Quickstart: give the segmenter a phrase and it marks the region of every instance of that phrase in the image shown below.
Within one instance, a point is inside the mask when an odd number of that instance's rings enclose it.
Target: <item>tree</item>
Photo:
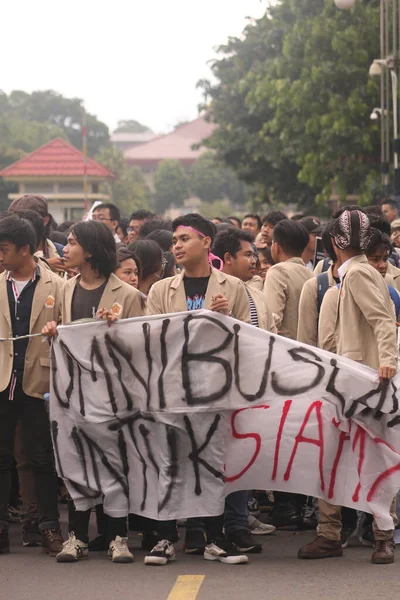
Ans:
[[[138,166],[131,167],[125,163],[124,157],[122,152],[116,148],[109,146],[104,148],[97,154],[96,159],[102,164],[111,170],[116,175],[116,179],[105,183],[100,186],[101,192],[110,194],[112,202],[118,206],[123,214],[128,215],[135,210],[142,209],[148,209],[150,206],[151,194],[141,170]]]
[[[164,160],[158,164],[154,177],[154,202],[156,211],[161,214],[165,212],[173,203],[176,206],[182,206],[184,201],[189,195],[189,191],[188,178],[184,168],[178,160]]]
[[[232,169],[228,168],[220,163],[213,152],[207,152],[200,156],[190,169],[189,178],[189,183],[192,194],[198,197],[205,202],[211,202],[226,197],[235,203],[241,204],[245,203],[248,198],[248,192],[244,183],[239,181]]]
[[[82,150],[82,121],[84,113],[83,101],[78,98],[66,98],[54,91],[50,90],[29,93],[15,89],[8,96],[0,91],[0,117],[28,122],[42,123],[56,128],[64,134],[71,144]],[[109,128],[92,114],[86,113],[87,131],[87,145],[89,155],[94,156],[98,150],[109,142]]]
[[[113,133],[140,133],[151,132],[151,129],[148,127],[135,120],[119,120],[116,128]]]
[[[329,198],[333,187],[341,194],[360,193],[365,199],[376,184],[379,162],[378,128],[369,121],[370,109],[378,104],[378,85],[368,77],[369,64],[379,55],[379,0],[359,3],[352,12],[338,11],[330,0],[283,0],[269,8],[263,18],[248,25],[242,39],[232,38],[219,50],[222,57],[213,64],[217,85],[206,81],[198,82],[204,92],[209,117],[219,125],[206,144],[247,183],[259,184],[263,197],[310,206],[318,194],[320,199]]]

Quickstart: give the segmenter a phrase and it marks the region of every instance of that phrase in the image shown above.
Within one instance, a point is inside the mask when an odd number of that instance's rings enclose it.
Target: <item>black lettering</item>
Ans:
[[[168,362],[167,348],[166,341],[166,334],[170,323],[170,319],[164,319],[162,325],[162,329],[160,338],[161,358],[162,369],[160,375],[158,379],[158,385],[159,405],[160,409],[165,409],[166,405],[164,389],[164,382],[163,378]]]
[[[167,434],[167,441],[169,449],[170,464],[169,465],[166,473],[170,480],[164,499],[159,504],[159,512],[167,505],[171,498],[172,493],[176,480],[178,476],[179,469],[178,462],[178,441],[177,434],[175,428],[170,426],[166,426]]]
[[[309,383],[301,386],[287,387],[278,381],[278,376],[276,372],[272,372],[271,377],[271,385],[275,393],[284,396],[293,396],[307,392],[317,386],[323,378],[325,374],[325,367],[321,364],[321,359],[317,353],[305,348],[302,347],[298,348],[294,348],[288,351],[288,353],[295,362],[303,362],[307,364],[314,365],[317,369],[314,379]],[[310,357],[315,360],[310,360]]]
[[[235,324],[233,328],[235,333],[235,343],[234,348],[235,362],[234,366],[235,382],[237,389],[243,398],[249,402],[253,402],[262,398],[266,391],[268,381],[268,377],[271,366],[273,350],[275,339],[273,336],[270,337],[268,355],[265,364],[260,386],[258,392],[254,394],[248,394],[243,392],[240,387],[239,360],[240,353],[239,350],[239,335],[240,325]]]
[[[195,494],[199,496],[202,492],[200,477],[200,472],[199,465],[202,465],[203,467],[217,478],[224,479],[224,475],[215,469],[210,464],[200,457],[201,452],[207,447],[216,431],[221,418],[222,417],[217,413],[207,433],[205,442],[199,447],[198,447],[190,419],[185,414],[184,419],[185,426],[191,442],[192,448],[188,458],[192,460],[195,478]]]

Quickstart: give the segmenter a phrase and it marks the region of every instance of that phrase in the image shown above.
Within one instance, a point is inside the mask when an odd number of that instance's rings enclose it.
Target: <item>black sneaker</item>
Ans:
[[[37,521],[28,521],[23,524],[22,531],[22,543],[24,547],[38,547],[42,546],[42,535],[39,529]]]
[[[343,549],[347,547],[350,539],[356,532],[357,531],[357,527],[351,526],[347,526],[342,524],[341,537],[341,545]]]
[[[233,532],[227,536],[229,540],[235,549],[240,552],[253,553],[262,553],[262,544],[256,542],[248,530],[243,529]]]
[[[360,522],[359,541],[361,545],[368,547],[375,547],[375,540],[374,536],[372,522],[373,524],[373,519],[372,515],[366,513],[361,516]]]
[[[200,555],[204,554],[206,543],[205,536],[203,532],[199,530],[190,530],[190,529],[186,531],[184,545],[184,549],[186,554]]]
[[[220,538],[206,545],[203,559],[211,561],[218,561],[227,564],[246,564],[248,561],[248,556],[236,551],[230,541],[224,538]]]
[[[313,506],[307,504],[304,509],[303,516],[302,529],[307,530],[314,530],[316,529],[318,524],[316,512]]]
[[[174,562],[176,557],[174,545],[170,542],[166,540],[161,540],[163,541],[158,542],[151,552],[146,556],[144,560],[144,564],[149,565],[165,565],[169,562]]]
[[[276,527],[276,529],[285,529],[294,530],[301,529],[303,525],[303,517],[299,509],[293,504],[282,504],[274,507],[266,520],[267,523]]]
[[[9,540],[8,529],[4,528],[0,528],[0,554],[5,554],[10,552],[10,544]]]
[[[88,547],[89,551],[105,551],[109,549],[109,544],[105,535],[98,535],[97,537],[90,541],[89,542]]]

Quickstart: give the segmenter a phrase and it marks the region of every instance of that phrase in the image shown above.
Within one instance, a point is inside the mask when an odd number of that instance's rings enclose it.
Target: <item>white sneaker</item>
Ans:
[[[144,563],[148,565],[164,565],[170,562],[175,561],[176,555],[174,545],[170,542],[166,540],[162,540],[156,544],[149,554],[144,558]]]
[[[277,530],[275,526],[269,524],[265,524],[255,517],[253,515],[249,514],[248,520],[250,533],[253,535],[269,535],[273,534]]]
[[[123,537],[117,536],[114,540],[110,542],[108,552],[108,558],[112,560],[112,562],[117,563],[132,563],[134,560],[133,554],[129,551],[128,544],[128,537]]]
[[[221,540],[216,543],[212,543],[206,546],[204,553],[204,559],[211,561],[219,561],[226,564],[244,564],[248,562],[248,558],[247,556],[236,551],[233,547],[231,543],[226,540]]]
[[[81,541],[76,538],[74,533],[72,531],[69,535],[69,539],[63,543],[63,549],[56,557],[57,562],[74,562],[78,561],[82,559],[88,558],[88,544]]]

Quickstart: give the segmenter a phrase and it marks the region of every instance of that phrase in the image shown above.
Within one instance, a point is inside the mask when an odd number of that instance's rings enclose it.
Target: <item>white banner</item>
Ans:
[[[110,327],[103,321],[61,327],[52,348],[52,384],[50,406],[51,425],[58,472],[64,479],[78,510],[85,510],[104,499],[105,512],[116,517],[134,513],[157,519],[169,519],[222,514],[225,495],[238,489],[262,489],[295,492],[324,498],[333,503],[373,513],[381,529],[393,528],[388,506],[400,487],[400,414],[398,397],[399,375],[382,390],[376,372],[347,359],[274,335],[227,317],[206,310],[121,321]]]

